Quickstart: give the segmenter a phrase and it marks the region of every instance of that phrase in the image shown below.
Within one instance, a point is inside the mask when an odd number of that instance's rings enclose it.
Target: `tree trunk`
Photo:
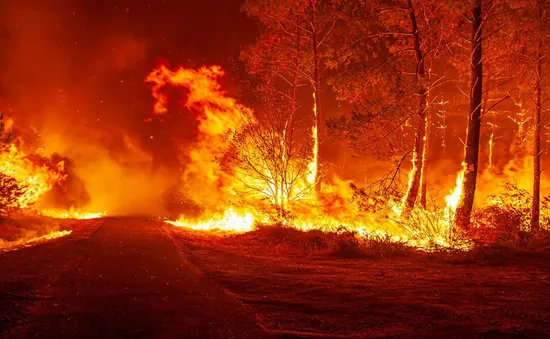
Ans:
[[[534,160],[533,169],[533,192],[531,218],[531,230],[534,231],[538,230],[540,225],[540,178],[541,174],[540,161],[540,145],[541,115],[542,105],[541,98],[542,56],[542,38],[541,33],[543,18],[543,5],[542,0],[538,0],[538,15],[539,23],[537,41],[537,65],[535,91],[536,89],[536,105],[534,113],[534,133],[533,156]]]
[[[424,58],[422,54],[420,39],[414,8],[411,0],[408,0],[409,12],[409,16],[411,23],[413,39],[417,65],[416,74],[419,88],[418,92],[419,100],[419,104],[417,116],[417,127],[416,131],[412,165],[408,189],[404,198],[405,211],[410,211],[414,206],[417,199],[421,181],[423,156],[426,127],[426,112],[428,103],[427,98],[427,92],[424,81],[425,73]]]
[[[321,191],[320,168],[320,155],[319,149],[320,139],[321,117],[320,89],[321,85],[320,80],[320,59],[318,47],[318,33],[316,29],[316,4],[317,0],[311,0],[311,4],[312,14],[311,18],[312,34],[313,68],[313,85],[314,107],[313,137],[314,141],[314,150],[315,174],[314,179],[316,192],[318,193]]]
[[[468,125],[465,149],[465,154],[463,166],[465,171],[461,197],[456,210],[455,222],[458,227],[463,229],[468,227],[470,223],[470,218],[473,207],[476,187],[479,151],[481,120],[482,90],[482,36],[482,0],[473,0],[471,12],[473,20],[472,27],[472,32],[471,75],[470,98],[470,110],[468,118]]]
[[[429,153],[431,138],[431,113],[429,107],[425,115],[425,133],[423,155],[421,173],[420,199],[421,206],[425,209],[427,206],[427,193],[428,171]]]
[[[295,68],[293,76],[291,93],[291,97],[289,117],[286,126],[285,130],[285,134],[287,138],[287,146],[290,154],[291,150],[294,131],[294,118],[297,105],[298,74],[300,66],[301,38],[301,28],[299,25],[297,28],[296,49],[296,53]]]

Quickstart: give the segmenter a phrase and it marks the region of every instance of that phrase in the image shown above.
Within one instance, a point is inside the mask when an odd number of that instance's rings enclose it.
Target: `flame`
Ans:
[[[23,194],[16,198],[16,207],[23,209],[27,209],[36,203],[42,195],[49,191],[55,183],[64,179],[64,163],[60,162],[54,168],[44,165],[39,165],[35,163],[26,155],[15,146],[11,144],[8,150],[4,152],[0,152],[0,173],[15,179],[19,186],[24,188]]]
[[[308,165],[309,173],[307,177],[308,184],[315,185],[319,179],[317,171],[318,170],[319,144],[318,136],[317,115],[318,115],[317,108],[316,95],[313,91],[313,103],[314,123],[311,130],[313,143],[312,150],[312,154],[313,154],[311,162]]]
[[[256,123],[252,111],[248,108],[237,103],[235,99],[226,95],[217,80],[225,74],[219,66],[203,67],[197,70],[180,67],[173,71],[161,64],[146,78],[146,82],[153,84],[152,93],[155,99],[154,112],[157,117],[167,114],[168,97],[161,90],[166,86],[176,86],[188,89],[189,93],[185,101],[185,106],[194,113],[198,124],[198,134],[196,143],[189,148],[186,155],[188,159],[182,178],[183,182],[187,184],[186,191],[194,201],[211,206],[216,206],[222,201],[226,201],[232,194],[228,193],[230,189],[227,176],[215,160],[221,158],[229,147],[228,134],[235,133],[241,131],[247,126]]]
[[[76,208],[72,207],[68,210],[58,209],[43,209],[38,212],[40,215],[58,219],[77,219],[82,220],[95,219],[100,218],[106,216],[106,212],[102,212],[96,213],[85,212],[79,209],[74,209]]]
[[[445,210],[447,219],[448,219],[450,223],[453,219],[457,208],[460,201],[462,197],[462,193],[464,177],[468,166],[464,163],[462,163],[462,168],[457,175],[456,182],[455,186],[451,193],[445,197],[446,206]]]
[[[236,233],[243,233],[252,231],[255,227],[255,217],[250,213],[245,212],[243,213],[238,213],[232,208],[230,208],[221,214],[216,214],[209,218],[204,220],[191,220],[181,217],[176,221],[166,221],[166,222],[175,226],[188,228],[194,230],[207,231],[218,231]]]
[[[27,247],[38,244],[43,242],[52,240],[67,236],[71,234],[73,230],[65,230],[61,231],[53,231],[45,235],[41,236],[34,237],[30,239],[24,239],[16,241],[10,242],[2,242],[0,238],[0,252],[5,252]]]
[[[494,138],[494,133],[493,131],[490,135],[489,142],[488,141],[489,149],[489,157],[488,155],[489,162],[488,166],[490,169],[493,165],[493,150],[495,145]]]
[[[171,70],[161,64],[145,80],[152,85],[152,93],[154,100],[154,116],[161,117],[168,114],[169,100],[163,89],[166,85],[185,88],[187,93],[182,103],[197,120],[197,140],[184,150],[185,161],[182,175],[183,193],[204,211],[198,219],[181,216],[178,220],[165,222],[174,226],[209,232],[236,233],[250,232],[259,225],[273,222],[303,230],[319,230],[326,233],[353,232],[361,237],[381,237],[425,249],[431,246],[457,246],[449,241],[447,221],[440,219],[431,231],[420,231],[410,223],[428,223],[437,217],[435,212],[414,209],[407,220],[400,220],[400,201],[389,200],[378,212],[359,210],[356,204],[350,203],[354,194],[349,182],[336,177],[324,183],[318,195],[312,188],[318,181],[319,144],[315,95],[313,102],[314,121],[311,131],[313,145],[308,154],[304,154],[298,159],[294,159],[288,149],[286,130],[288,126],[284,125],[281,131],[264,131],[253,110],[241,104],[227,95],[218,82],[225,72],[219,67],[202,67],[198,69],[188,69],[181,67]],[[305,173],[301,175],[300,168],[305,168]],[[228,152],[231,159],[226,159]],[[269,142],[264,146],[267,137]]]
[[[56,185],[66,179],[65,166],[63,161],[53,164],[47,159],[35,154],[31,155],[26,154],[13,144],[10,144],[6,150],[0,153],[0,173],[14,180],[21,189],[19,193],[11,191],[2,193],[12,195],[12,198],[3,196],[3,203],[10,205],[6,207],[34,211],[38,210],[38,214],[61,219],[91,219],[100,217],[105,215],[105,213],[91,213],[80,210],[73,207],[69,209],[52,209],[42,208],[43,203],[40,199]]]

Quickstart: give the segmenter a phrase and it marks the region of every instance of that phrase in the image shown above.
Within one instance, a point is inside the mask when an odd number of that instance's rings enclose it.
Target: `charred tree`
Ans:
[[[543,0],[537,0],[538,14],[538,32],[537,36],[535,86],[536,100],[533,120],[534,124],[533,158],[533,193],[531,215],[531,230],[538,230],[540,226],[540,189],[541,171],[540,160],[541,146],[540,148],[541,139],[540,134],[541,130],[542,90],[541,77],[542,79],[542,61],[543,57],[542,52],[542,27],[544,14],[543,11]]]
[[[298,107],[297,97],[300,74],[299,76],[299,70],[301,66],[301,60],[300,55],[301,51],[302,29],[299,25],[297,25],[296,32],[296,54],[294,64],[295,69],[294,69],[292,77],[289,111],[288,119],[285,125],[284,131],[286,147],[286,156],[291,159],[292,155],[292,151],[294,131],[294,124],[296,111]]]
[[[317,0],[311,0],[311,36],[312,42],[313,64],[313,89],[314,107],[313,111],[314,115],[314,120],[313,122],[314,126],[313,130],[314,148],[314,163],[316,168],[313,169],[315,175],[314,176],[313,181],[315,184],[315,189],[318,194],[321,190],[320,169],[320,162],[319,145],[320,137],[321,117],[320,88],[321,90],[320,71],[320,64],[319,48],[317,26],[316,24]]]
[[[483,72],[482,63],[482,42],[483,38],[482,29],[483,20],[482,15],[482,0],[473,0],[471,9],[472,21],[470,76],[470,108],[468,118],[468,123],[463,167],[464,173],[464,179],[462,187],[461,196],[456,210],[455,221],[456,226],[463,229],[468,227],[470,223],[470,218],[473,207],[476,188],[478,165],[481,123],[482,89]]]
[[[425,68],[424,57],[421,48],[421,44],[418,26],[412,0],[408,0],[408,7],[409,17],[412,29],[411,34],[413,38],[414,50],[417,64],[416,71],[417,82],[419,87],[417,94],[419,98],[419,105],[416,118],[417,122],[413,155],[413,166],[410,175],[410,180],[408,188],[404,198],[405,210],[411,210],[415,205],[421,185],[421,180],[422,174],[425,170],[423,165],[424,161],[424,148],[426,132],[426,115],[428,103],[427,96],[427,90],[425,82]]]
[[[427,192],[428,172],[428,168],[429,154],[431,138],[431,112],[429,106],[425,114],[425,132],[423,154],[421,173],[421,180],[419,197],[420,203],[423,208],[427,208]]]

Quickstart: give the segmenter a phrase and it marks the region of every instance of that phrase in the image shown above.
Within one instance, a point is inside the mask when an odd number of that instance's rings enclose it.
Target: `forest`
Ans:
[[[153,113],[144,124],[159,123],[178,114],[188,114],[194,126],[195,139],[182,146],[178,156],[182,169],[176,183],[161,196],[162,201],[178,208],[165,213],[170,224],[198,229],[242,233],[263,224],[334,233],[351,232],[362,238],[378,237],[424,249],[445,248],[471,248],[472,244],[514,239],[545,238],[549,220],[548,201],[544,196],[548,181],[542,170],[546,154],[546,112],[548,73],[545,66],[549,37],[548,3],[544,0],[530,1],[394,1],[246,0],[240,10],[257,24],[260,33],[253,44],[242,47],[238,63],[239,85],[230,92],[225,89],[226,72],[221,66],[172,67],[161,61],[144,80],[154,98]],[[69,158],[58,155],[41,155],[38,147],[18,136],[11,118],[2,123],[2,211],[6,216],[14,211],[31,210],[47,216],[92,218],[113,213],[105,203],[101,210],[85,211],[90,199],[86,180]]]
[[[547,180],[540,166],[546,155],[545,126],[548,74],[545,67],[548,39],[547,3],[543,1],[250,1],[244,3],[242,10],[257,21],[262,29],[256,43],[241,50],[244,78],[239,100],[229,98],[218,84],[222,69],[205,67],[198,70],[157,68],[147,80],[153,83],[156,115],[166,114],[168,97],[160,89],[167,84],[186,87],[190,92],[185,105],[201,112],[198,142],[188,154],[190,160],[183,175],[186,194],[195,202],[200,201],[204,219],[198,223],[184,216],[174,224],[202,229],[251,229],[255,223],[276,223],[304,230],[349,231],[365,236],[385,236],[421,247],[468,247],[471,241],[482,243],[544,235],[548,220],[544,191]],[[347,162],[384,163],[387,170],[368,182],[358,182],[342,176]],[[343,164],[334,163],[334,147],[344,153]],[[450,181],[445,178],[444,166],[457,169]],[[220,214],[221,202],[232,201]],[[214,186],[214,192],[205,193],[204,187]],[[222,120],[223,130],[215,129]],[[217,159],[213,164],[204,156]]]
[[[550,333],[550,191],[548,125],[550,106],[550,2],[546,0],[131,0],[0,1],[0,144],[0,338],[548,338]]]

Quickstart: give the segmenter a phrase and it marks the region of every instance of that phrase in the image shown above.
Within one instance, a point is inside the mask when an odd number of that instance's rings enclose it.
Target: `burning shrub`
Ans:
[[[388,205],[388,201],[392,201],[396,198],[390,194],[381,194],[378,191],[374,192],[365,188],[359,188],[354,184],[350,184],[350,188],[353,190],[352,202],[356,204],[359,210],[366,212],[377,212],[381,209],[385,209]]]
[[[469,234],[473,240],[481,244],[510,243],[518,245],[524,244],[528,237],[528,233],[531,215],[531,208],[532,198],[528,191],[519,188],[513,183],[508,182],[504,184],[505,191],[502,194],[490,196],[488,205],[474,212],[472,220],[472,227]]]
[[[22,187],[15,178],[0,172],[0,217],[5,216],[15,209],[19,207],[18,201],[25,192],[23,187]],[[8,144],[12,141],[13,133],[6,130],[6,126],[4,122],[4,116],[3,112],[0,116],[0,152],[4,152],[8,151]]]
[[[25,187],[20,185],[15,178],[9,176],[2,173],[0,173],[0,217],[3,217],[20,208],[19,204],[19,200],[25,192]]]
[[[274,108],[270,113],[257,114],[253,117],[243,117],[246,121],[245,126],[242,130],[234,132],[230,138],[230,146],[224,154],[224,158],[220,162],[222,169],[228,174],[236,179],[231,185],[231,190],[240,195],[245,196],[245,201],[255,200],[255,204],[262,201],[267,201],[276,212],[277,219],[286,218],[293,202],[304,199],[312,193],[315,186],[314,174],[311,165],[312,160],[308,143],[300,143],[297,139],[292,137],[293,132],[290,119],[281,109]]]

